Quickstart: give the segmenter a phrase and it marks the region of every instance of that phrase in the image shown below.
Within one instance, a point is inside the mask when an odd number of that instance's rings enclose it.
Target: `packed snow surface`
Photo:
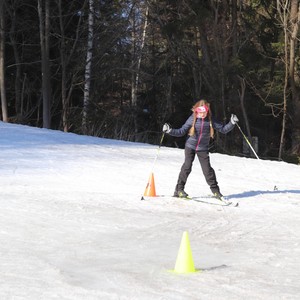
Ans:
[[[214,153],[210,155],[222,193],[232,201],[239,202],[239,207],[227,207],[171,198],[184,157],[184,150],[151,145],[96,138],[0,122],[0,187],[1,191],[0,228],[0,299],[57,299],[62,300],[125,299],[214,299],[300,299],[300,166],[281,162],[236,157]],[[183,274],[173,272],[183,232],[188,232],[194,264],[199,272]],[[210,192],[201,172],[199,163],[196,159],[185,190],[192,196],[207,196]],[[157,197],[151,197],[141,202],[151,171],[154,175]]]

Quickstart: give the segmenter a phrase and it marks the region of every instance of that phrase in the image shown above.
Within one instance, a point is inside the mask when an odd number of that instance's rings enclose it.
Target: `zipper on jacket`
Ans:
[[[196,147],[196,152],[198,149],[198,147],[200,143],[202,136],[204,121],[203,117],[202,119],[201,117],[201,122],[199,136],[198,141]]]

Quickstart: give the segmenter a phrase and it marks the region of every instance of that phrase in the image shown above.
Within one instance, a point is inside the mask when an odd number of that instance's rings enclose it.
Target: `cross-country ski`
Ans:
[[[192,196],[180,197],[176,197],[169,195],[159,195],[155,197],[152,197],[142,196],[142,200],[144,200],[151,201],[151,200],[155,201],[159,200],[159,199],[163,201],[164,199],[169,198],[173,199],[175,201],[194,201],[205,204],[219,206],[228,206],[235,207],[239,206],[239,202],[228,200],[225,198],[219,199],[215,197],[210,195],[204,196]]]

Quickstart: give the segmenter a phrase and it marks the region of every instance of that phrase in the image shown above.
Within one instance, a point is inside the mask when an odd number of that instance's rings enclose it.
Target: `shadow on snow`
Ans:
[[[242,193],[236,194],[232,194],[227,196],[228,199],[241,198],[246,198],[253,197],[258,195],[271,194],[283,194],[287,193],[296,194],[300,194],[300,190],[276,190],[272,191],[268,190],[266,191],[258,190],[256,191],[247,191]]]

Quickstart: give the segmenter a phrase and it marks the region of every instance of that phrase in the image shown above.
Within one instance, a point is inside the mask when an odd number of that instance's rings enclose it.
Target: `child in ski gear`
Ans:
[[[170,125],[166,123],[163,126],[163,132],[175,137],[180,137],[185,135],[188,133],[189,136],[185,144],[185,160],[181,168],[174,194],[175,197],[187,197],[188,195],[184,190],[185,185],[188,177],[191,172],[195,155],[197,155],[206,181],[215,197],[219,198],[223,197],[220,191],[214,169],[211,167],[209,155],[209,146],[210,138],[213,138],[215,129],[221,133],[225,134],[232,130],[235,124],[239,121],[236,115],[231,114],[231,120],[225,125],[213,120],[210,108],[210,104],[205,100],[201,100],[196,102],[192,108],[193,113],[186,121],[182,127],[178,129],[172,129]]]

